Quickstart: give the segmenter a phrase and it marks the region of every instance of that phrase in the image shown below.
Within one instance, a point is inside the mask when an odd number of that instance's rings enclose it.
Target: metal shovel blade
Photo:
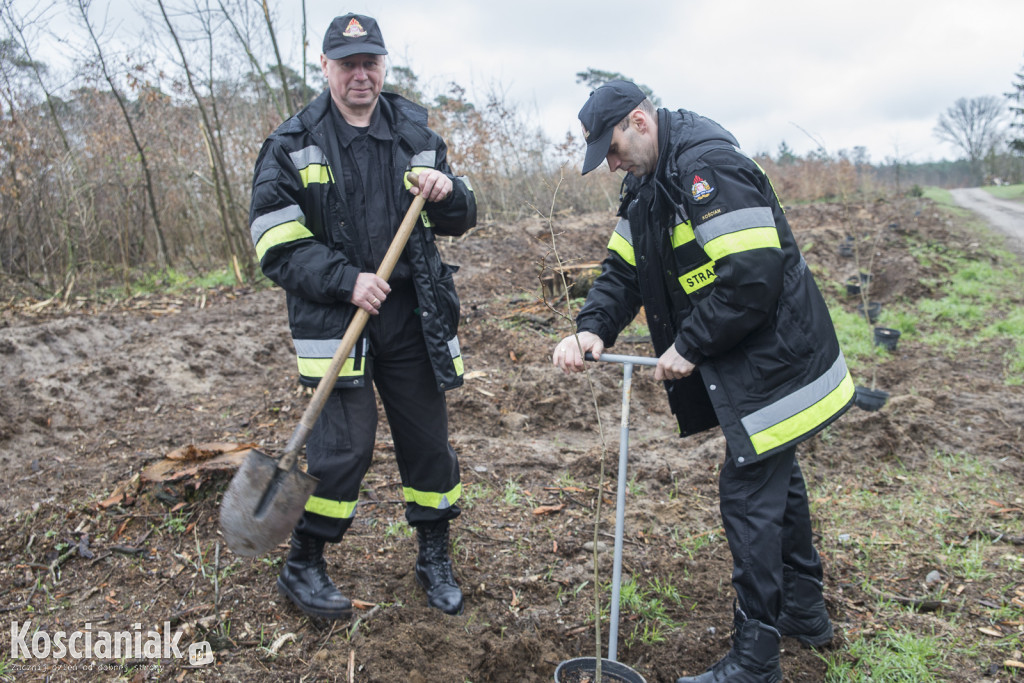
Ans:
[[[279,461],[258,450],[254,449],[239,468],[224,495],[220,511],[220,526],[229,549],[238,555],[252,557],[268,552],[288,537],[304,511],[305,504],[318,482],[316,478],[294,467],[283,469],[279,467]]]

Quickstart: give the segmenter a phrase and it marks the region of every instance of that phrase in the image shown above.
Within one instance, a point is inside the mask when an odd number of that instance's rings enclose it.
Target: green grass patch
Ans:
[[[912,242],[907,246],[914,259],[932,275],[921,283],[943,295],[937,298],[923,298],[911,304],[895,305],[895,327],[918,343],[947,355],[975,348],[982,342],[1003,343],[1008,349],[1004,354],[1004,382],[1009,385],[1024,384],[1024,320],[1019,291],[1024,271],[1017,258],[1005,251],[994,235],[972,218],[964,218],[972,232],[979,240],[970,250],[957,248],[956,244],[943,244],[928,242]],[[940,200],[948,196],[948,192],[935,190],[933,194]],[[963,212],[951,207],[945,210],[959,217]]]
[[[828,665],[827,681],[918,681],[947,680],[947,662],[977,661],[983,650],[988,658],[998,659],[1001,646],[974,628],[964,629],[960,621],[966,618],[974,625],[1021,619],[1024,613],[1011,602],[1019,584],[1010,578],[1018,575],[1024,560],[1020,553],[990,534],[1016,537],[1024,532],[1024,518],[999,514],[1003,510],[1020,504],[1019,485],[1000,463],[980,453],[964,452],[904,453],[901,459],[882,465],[870,480],[827,481],[811,490],[812,512],[824,540],[821,549],[826,566],[848,566],[863,580],[859,583],[872,617],[846,633],[848,644],[843,651],[823,655]],[[949,607],[926,616],[940,629],[944,623],[970,636],[953,641],[919,632],[922,614],[894,600],[893,596],[940,601]],[[981,597],[975,588],[1001,581],[1007,586],[1002,591],[986,589]],[[923,579],[935,570],[942,579],[928,586]]]
[[[990,186],[982,188],[987,192],[998,199],[1024,201],[1024,184],[1015,184],[1017,185],[994,186]]]
[[[943,654],[948,646],[938,637],[894,631],[878,633],[875,637],[852,641],[846,653],[828,655],[823,657],[828,664],[826,683],[920,683],[943,680],[949,667],[943,664]]]
[[[665,642],[669,631],[680,628],[682,624],[671,617],[671,613],[683,605],[683,597],[674,585],[655,579],[641,586],[635,577],[625,577],[620,584],[620,617],[631,614],[637,617],[626,637],[626,645],[630,647],[637,643],[652,644]]]

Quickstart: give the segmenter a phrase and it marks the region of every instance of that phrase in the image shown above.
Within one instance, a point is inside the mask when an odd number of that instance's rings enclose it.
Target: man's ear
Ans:
[[[646,116],[642,110],[638,109],[634,109],[630,114],[630,118],[632,123],[640,134],[646,134],[649,128],[649,123]]]

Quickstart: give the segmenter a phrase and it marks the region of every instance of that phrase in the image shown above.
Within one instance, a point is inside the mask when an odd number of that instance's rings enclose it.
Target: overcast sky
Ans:
[[[331,3],[307,0],[310,34],[320,38],[333,15],[354,11],[376,16],[396,63],[407,63],[423,80],[455,80],[473,93],[497,84],[553,137],[580,130],[575,116],[590,91],[575,81],[575,74],[588,68],[620,72],[650,87],[667,108],[687,108],[713,118],[732,131],[746,151],[776,153],[782,140],[800,154],[822,145],[830,152],[865,145],[874,163],[896,156],[916,162],[962,156],[932,135],[938,116],[960,97],[1001,96],[1012,88],[1015,73],[1024,69],[1024,0],[690,0],[629,2],[625,0],[406,1]],[[319,38],[311,47],[319,55]]]
[[[438,92],[451,80],[466,88],[471,101],[483,104],[487,91],[498,90],[555,140],[580,130],[576,115],[589,91],[574,75],[589,68],[622,73],[651,88],[665,107],[691,109],[716,120],[734,133],[747,153],[776,153],[782,140],[799,155],[823,145],[829,153],[864,145],[875,164],[892,157],[918,162],[963,156],[932,135],[938,117],[960,97],[1000,96],[1009,91],[1024,65],[1024,0],[677,0],[673,1],[573,0],[353,0],[346,2],[306,1],[310,42],[307,60],[318,61],[323,33],[333,17],[353,10],[377,17],[394,64],[411,67],[428,92]],[[270,0],[279,13],[278,27],[286,60],[298,64],[299,0]],[[110,4],[112,14],[131,13],[141,0],[93,0],[94,12]],[[131,33],[133,23],[126,19],[120,31]],[[145,0],[146,11],[154,11],[155,3]],[[17,6],[36,0],[14,0]]]

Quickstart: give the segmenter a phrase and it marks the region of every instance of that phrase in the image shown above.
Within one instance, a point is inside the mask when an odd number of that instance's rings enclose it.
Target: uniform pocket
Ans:
[[[441,273],[435,288],[437,295],[437,304],[441,318],[444,321],[449,338],[454,337],[457,332],[461,314],[461,304],[455,287],[453,275],[458,270],[457,266],[441,263]]]
[[[768,326],[758,331],[744,343],[745,354],[751,366],[751,372],[765,390],[780,386],[791,379],[802,375],[807,363],[813,357],[813,349],[799,319],[788,304],[781,300],[775,320]]]

